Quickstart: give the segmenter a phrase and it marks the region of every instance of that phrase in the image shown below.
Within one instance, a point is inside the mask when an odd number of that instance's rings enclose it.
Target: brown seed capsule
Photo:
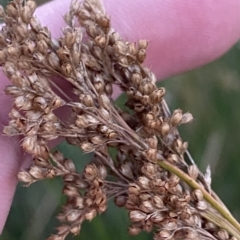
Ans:
[[[130,235],[135,235],[139,234],[142,230],[141,228],[133,226],[132,226],[128,228],[128,231]]]
[[[98,47],[99,46],[100,48],[104,48],[106,46],[107,40],[105,36],[103,35],[99,35],[101,36],[97,36],[94,40],[94,41]]]
[[[17,19],[18,15],[18,10],[16,4],[17,3],[11,2],[7,4],[6,8],[6,12],[9,17],[12,17]]]
[[[11,45],[7,48],[7,52],[9,56],[15,58],[19,58],[19,57],[21,53],[19,47],[16,47]]]
[[[127,46],[125,42],[121,40],[118,40],[118,42],[117,40],[113,46],[113,49],[116,54],[118,54],[125,55],[127,52]]]
[[[192,165],[188,167],[188,172],[190,177],[195,180],[197,179],[199,172],[199,171],[196,165]]]
[[[23,6],[21,13],[21,17],[23,22],[28,23],[29,23],[30,20],[32,16],[32,12],[29,7],[30,6],[25,6],[27,5]]]
[[[197,189],[193,191],[192,195],[194,199],[194,200],[201,201],[203,200],[203,194],[201,190],[199,189]]]
[[[104,120],[109,121],[110,119],[110,114],[108,110],[102,107],[100,107],[99,111],[98,111],[100,115]]]
[[[66,184],[63,189],[63,193],[69,197],[78,197],[80,195],[77,188],[71,184]]]
[[[87,119],[84,115],[78,115],[76,120],[75,123],[78,127],[82,128],[86,128],[88,125],[89,127],[89,123]]]
[[[63,163],[65,168],[69,171],[71,172],[75,172],[76,170],[74,162],[70,159],[65,159]]]
[[[146,156],[148,160],[152,162],[156,162],[157,160],[157,149],[148,149],[146,152]]]
[[[151,95],[151,99],[153,103],[160,103],[165,94],[165,88],[161,88],[154,90],[154,91]]]
[[[138,185],[134,183],[130,183],[129,186],[128,190],[129,194],[138,195],[140,194],[141,190],[141,189]],[[128,175],[123,174],[126,176]],[[131,173],[132,175],[132,172]]]
[[[32,183],[34,180],[32,176],[27,172],[19,172],[18,175],[18,180],[26,183]]]
[[[27,24],[26,24],[22,22],[21,24],[17,25],[16,30],[16,37],[18,40],[19,41],[20,41],[25,38],[28,37],[28,28]]]
[[[94,218],[96,218],[94,217],[98,214],[97,213],[96,209],[92,209],[88,211],[87,211],[84,216],[85,216],[85,219],[90,221]]]
[[[47,43],[43,40],[41,40],[37,42],[37,48],[39,52],[45,56],[47,55],[48,51],[48,47]]]
[[[53,69],[58,69],[60,66],[59,67],[60,63],[59,59],[57,55],[58,54],[56,54],[52,52],[48,55],[48,61],[51,67],[55,68]]]
[[[137,86],[142,82],[142,76],[138,73],[133,73],[131,77],[131,81]]]
[[[173,126],[177,126],[182,121],[183,113],[182,115],[182,110],[178,109],[174,111],[171,118],[171,122]]]
[[[91,137],[91,142],[96,145],[102,144],[103,143],[103,139],[100,135],[96,135],[96,136]]]
[[[135,43],[129,43],[128,46],[127,55],[133,56],[134,57],[137,53],[137,49]]]
[[[65,63],[61,65],[61,70],[63,74],[69,77],[70,75],[71,77],[72,71],[72,67],[70,63]]]
[[[110,21],[108,17],[104,16],[97,16],[96,21],[99,25],[101,28],[105,29],[109,29],[110,25]]]
[[[65,36],[65,44],[68,49],[72,49],[73,45],[75,42],[77,37],[77,33],[75,32],[67,32]]]
[[[193,117],[191,113],[185,113],[185,115],[184,113],[182,117],[181,124],[183,124],[190,123],[193,119]]]
[[[43,179],[44,177],[44,175],[40,167],[36,166],[32,166],[29,171],[29,175],[30,173],[32,177],[39,180],[39,179]]]
[[[100,35],[100,31],[99,30],[95,25],[91,24],[91,25],[86,26],[86,32],[88,35],[90,37],[94,39],[98,36]]]
[[[122,66],[123,67],[127,67],[129,63],[128,62],[128,58],[122,55],[118,56],[118,64]]]
[[[140,49],[137,53],[137,58],[140,63],[143,63],[146,57],[146,50],[144,49]]]
[[[95,84],[94,82],[94,87],[97,92],[99,95],[104,93],[104,84],[101,82],[96,82]]]
[[[32,13],[36,10],[37,6],[36,2],[31,0],[29,0],[26,2],[26,6],[29,7],[29,8],[31,12]]]
[[[95,150],[95,149],[94,145],[88,142],[84,142],[80,144],[81,149],[85,152],[91,152]]]
[[[135,210],[131,211],[130,210],[129,216],[131,221],[134,222],[138,222],[146,219],[147,215],[141,211]]]
[[[145,189],[149,189],[149,184],[150,180],[146,177],[144,176],[140,176],[138,179],[139,184],[141,187],[141,188]]]
[[[148,45],[148,41],[146,40],[139,40],[138,43],[138,48],[141,49],[146,49]]]
[[[80,233],[81,227],[81,225],[79,224],[77,225],[75,225],[71,227],[70,232],[75,236],[76,236]]]
[[[77,210],[72,210],[67,214],[66,218],[68,222],[73,222],[77,220],[81,215],[81,211]]]
[[[198,201],[196,204],[196,208],[203,211],[206,210],[208,206],[207,205],[205,201]]]
[[[161,127],[161,134],[164,136],[162,137],[166,137],[169,133],[170,131],[170,125],[166,122],[164,122]]]
[[[32,29],[36,32],[39,32],[40,31],[42,27],[39,21],[36,17],[32,17],[30,20],[30,25]]]

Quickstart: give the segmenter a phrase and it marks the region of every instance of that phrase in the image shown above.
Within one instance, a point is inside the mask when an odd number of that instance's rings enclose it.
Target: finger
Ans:
[[[0,115],[0,151],[1,155],[0,168],[0,223],[0,234],[3,227],[9,211],[16,186],[17,180],[17,173],[24,157],[20,148],[19,143],[19,138],[10,138],[2,135],[3,130],[3,126],[7,126],[7,118],[9,110],[10,112],[12,99],[3,93],[5,84],[6,84],[7,80],[4,76],[1,76],[0,95],[1,108]]]
[[[220,1],[212,0],[194,0],[190,1],[180,0],[139,0],[135,1],[119,0],[103,0],[107,13],[111,18],[113,27],[125,38],[132,41],[136,41],[143,38],[150,41],[149,47],[147,53],[147,58],[146,65],[152,69],[157,75],[161,79],[202,65],[219,57],[227,51],[240,37],[240,0],[224,0]],[[45,25],[47,25],[56,37],[61,33],[61,27],[65,26],[64,22],[62,18],[69,4],[69,0],[54,1],[37,9],[37,15]]]

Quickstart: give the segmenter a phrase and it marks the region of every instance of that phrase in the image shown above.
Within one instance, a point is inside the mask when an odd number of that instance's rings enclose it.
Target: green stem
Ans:
[[[237,237],[237,239],[240,239],[240,226],[236,219],[220,204],[199,184],[197,182],[184,172],[175,166],[168,162],[164,160],[158,160],[157,163],[158,165],[171,172],[178,176],[178,177],[184,181],[190,186],[195,189],[197,189],[201,190],[206,201],[214,208],[230,223],[234,226],[234,228],[238,230],[239,233],[234,237]]]

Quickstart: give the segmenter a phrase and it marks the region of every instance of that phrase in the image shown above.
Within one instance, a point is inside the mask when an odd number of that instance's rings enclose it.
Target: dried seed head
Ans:
[[[100,48],[104,48],[106,46],[107,40],[105,36],[103,35],[99,35],[101,36],[97,36],[94,40],[94,41],[98,47],[99,46]]]
[[[130,235],[135,235],[139,234],[142,230],[141,228],[133,226],[132,226],[128,228],[128,231]]]
[[[156,208],[161,209],[165,206],[164,205],[163,201],[161,197],[157,195],[156,194],[153,198],[153,202]]]
[[[29,175],[30,173],[32,177],[36,179],[43,179],[44,177],[44,175],[40,167],[36,166],[32,166],[29,171]]]
[[[21,14],[22,21],[25,23],[29,23],[32,16],[32,12],[29,6],[25,5],[22,9]]]
[[[196,204],[196,208],[203,211],[207,209],[207,203],[204,201],[198,201]]]
[[[68,222],[73,222],[77,220],[81,215],[81,211],[77,210],[72,210],[67,214],[66,219]]]
[[[88,142],[82,142],[80,145],[81,149],[85,152],[91,152],[95,150],[95,149],[94,145]]]
[[[137,53],[137,58],[140,63],[143,63],[146,57],[146,50],[144,49],[140,49]]]
[[[192,165],[188,167],[188,172],[190,177],[195,180],[197,179],[199,172],[199,171],[196,165]]]
[[[159,150],[155,149],[148,149],[146,152],[146,156],[149,161],[153,162],[157,162],[157,151]]]
[[[194,190],[192,194],[194,199],[198,201],[202,201],[203,199],[203,194],[201,190],[199,189],[195,189],[197,190]]]
[[[133,82],[135,86],[138,86],[142,81],[142,76],[138,73],[133,73],[131,77],[131,81]]]
[[[71,64],[67,62],[61,65],[61,71],[65,76],[70,77],[72,73],[72,69],[73,71]]]
[[[72,172],[76,172],[76,170],[75,165],[71,159],[65,159],[64,162],[64,166],[68,171]]]
[[[34,180],[32,176],[27,172],[26,172],[22,171],[24,172],[19,172],[18,175],[18,180],[26,183],[32,183]]]
[[[161,133],[163,136],[164,137],[165,137],[169,134],[170,130],[171,129],[169,124],[166,122],[164,122],[161,127]]]
[[[36,10],[37,6],[36,2],[31,0],[27,0],[29,1],[26,1],[26,6],[30,9],[31,13],[32,15],[35,10]]]
[[[51,52],[48,56],[48,61],[51,67],[55,68],[53,69],[58,69],[60,66],[60,62],[58,57],[57,54],[56,54],[53,52]]]
[[[145,189],[149,189],[149,184],[150,180],[146,177],[144,176],[140,176],[138,179],[139,184],[141,187],[141,188]]]
[[[193,117],[191,113],[185,113],[185,115],[184,113],[182,117],[181,124],[183,124],[190,123],[193,119]]]
[[[91,142],[95,145],[99,145],[103,143],[103,138],[101,136],[97,135],[92,137],[91,138]]]
[[[96,218],[94,217],[98,214],[97,213],[96,209],[90,209],[90,210],[86,212],[84,216],[85,216],[85,219],[90,221],[94,218]]]
[[[71,184],[66,184],[63,189],[63,193],[69,197],[78,197],[80,195],[77,188]]]
[[[130,220],[133,222],[138,222],[146,219],[147,215],[141,211],[135,210],[131,211],[129,213]]]
[[[13,46],[11,45],[7,48],[7,52],[10,57],[15,58],[19,58],[20,54],[21,54],[20,50],[18,46]]]
[[[39,32],[42,28],[42,27],[39,21],[36,17],[32,17],[30,20],[30,25],[32,29],[36,32]]]
[[[165,94],[165,88],[161,88],[154,90],[154,91],[151,95],[151,99],[153,103],[160,103],[163,98]]]
[[[85,127],[89,126],[89,123],[87,119],[84,115],[78,115],[76,120],[75,123],[79,128],[87,128]]]
[[[105,16],[99,15],[99,17],[98,15],[96,19],[97,25],[98,23],[100,27],[104,30],[104,29],[108,30],[110,27],[110,22],[109,18]]]
[[[139,49],[146,49],[148,45],[148,41],[146,40],[140,40],[139,39],[138,44]]]
[[[48,47],[47,43],[43,40],[41,40],[37,42],[37,48],[39,52],[45,56],[47,55],[48,51]]]
[[[18,14],[18,9],[15,2],[11,2],[7,4],[6,8],[6,12],[9,17],[16,18],[17,20]]]
[[[75,236],[79,234],[81,229],[81,225],[79,224],[77,225],[72,226],[70,232]]]
[[[182,110],[178,109],[174,111],[172,116],[171,118],[171,122],[173,126],[176,126],[180,124],[182,120],[183,114],[182,115]]]
[[[74,43],[76,42],[77,34],[76,32],[67,32],[65,36],[65,44],[66,46],[69,50],[72,49]]]
[[[129,194],[138,195],[140,194],[141,190],[141,189],[138,185],[134,183],[130,183],[129,186],[128,190]]]

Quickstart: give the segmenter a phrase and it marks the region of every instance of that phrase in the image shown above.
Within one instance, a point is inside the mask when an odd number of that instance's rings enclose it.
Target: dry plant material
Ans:
[[[124,41],[111,27],[111,23],[98,0],[71,1],[69,12],[65,14],[66,26],[60,39],[53,39],[49,30],[41,24],[33,14],[37,4],[33,1],[14,0],[7,5],[6,9],[0,8],[0,14],[5,23],[0,32],[0,63],[4,72],[11,82],[4,92],[13,97],[13,106],[9,116],[9,125],[4,128],[4,133],[9,136],[22,136],[21,145],[24,150],[32,155],[32,164],[30,168],[18,174],[18,179],[28,185],[40,180],[61,176],[64,182],[63,193],[69,198],[57,217],[61,224],[57,229],[57,233],[49,237],[48,240],[64,240],[68,234],[78,235],[81,229],[81,225],[84,220],[90,220],[107,209],[108,200],[114,198],[115,205],[128,210],[131,223],[128,234],[135,235],[142,231],[154,232],[154,240],[192,239],[197,240],[215,240],[240,239],[240,226],[216,195],[211,189],[209,178],[205,178],[191,159],[187,150],[188,144],[181,139],[177,127],[192,120],[192,115],[177,109],[171,114],[164,100],[165,88],[157,88],[155,75],[142,65],[146,56],[147,40],[140,40],[135,43]],[[49,143],[53,140],[63,137],[71,144],[81,148],[85,152],[94,152],[92,161],[86,165],[83,172],[77,172],[73,161],[64,157],[62,153],[50,151]],[[119,109],[114,103],[112,97],[113,85],[118,85],[127,95],[126,110]],[[56,114],[56,110],[64,108],[69,111],[68,117]],[[69,91],[59,85],[59,80],[67,82]],[[111,157],[110,148],[115,148],[116,158]]]

